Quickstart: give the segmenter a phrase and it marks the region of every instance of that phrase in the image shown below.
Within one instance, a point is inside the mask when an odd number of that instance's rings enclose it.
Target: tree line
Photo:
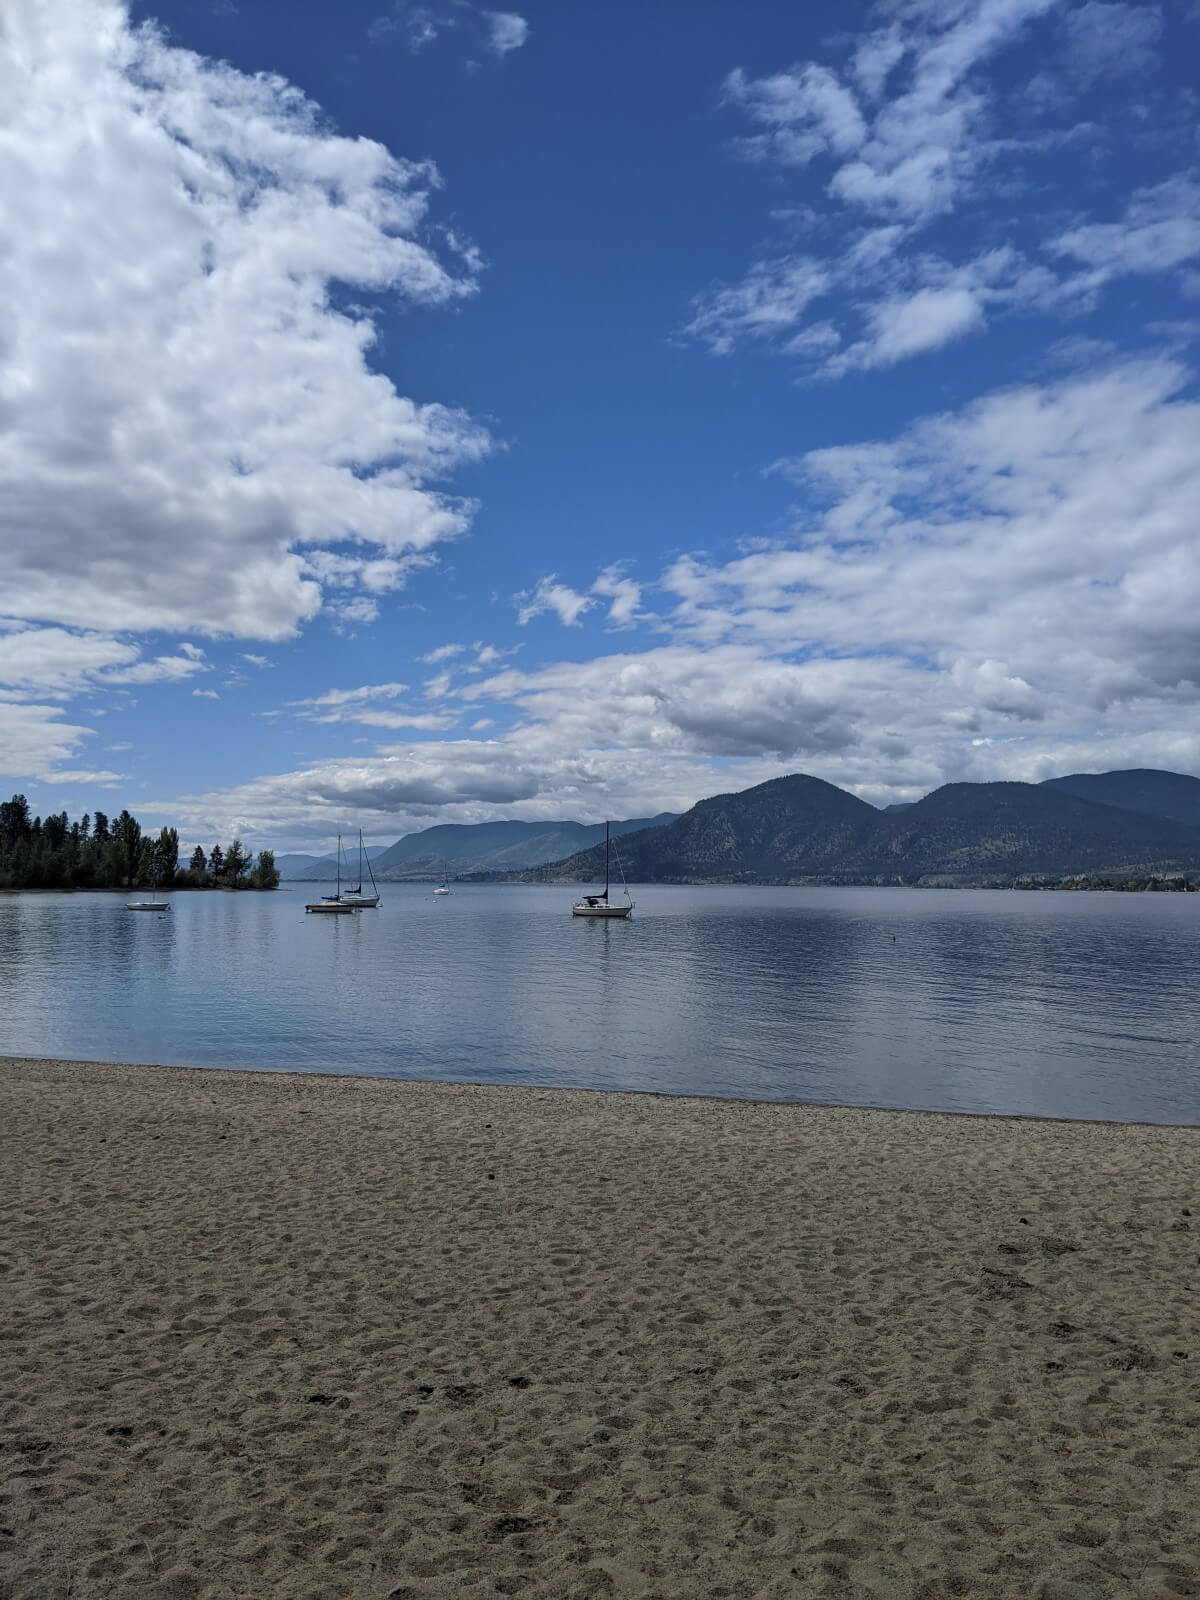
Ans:
[[[236,837],[225,849],[216,843],[209,852],[197,845],[186,867],[180,866],[178,830],[164,826],[157,835],[145,831],[127,809],[111,820],[102,810],[72,822],[66,812],[33,818],[25,795],[15,794],[10,801],[0,802],[0,889],[128,889],[145,886],[184,888],[275,889],[280,881],[272,850],[248,853]]]

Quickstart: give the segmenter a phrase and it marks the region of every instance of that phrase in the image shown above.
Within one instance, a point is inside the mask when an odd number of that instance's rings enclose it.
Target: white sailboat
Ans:
[[[340,903],[359,908],[377,908],[380,903],[380,896],[373,874],[369,857],[365,852],[362,832],[360,828],[358,843],[358,882],[353,888],[349,888],[344,892],[340,892],[340,878],[338,899]],[[364,859],[370,880],[371,893],[364,892],[362,875]],[[339,837],[339,858],[340,856],[340,835]]]
[[[572,916],[599,918],[628,918],[635,904],[630,896],[618,855],[618,866],[621,871],[623,890],[626,904],[612,904],[609,899],[610,879],[609,857],[610,853],[610,824],[606,819],[605,830],[605,879],[604,890],[599,894],[582,896],[572,907]]]
[[[337,840],[336,863],[336,891],[334,896],[324,896],[317,902],[305,904],[305,913],[338,914],[352,914],[357,908],[356,904],[342,897],[340,881],[342,853],[341,836],[339,833]]]
[[[443,862],[443,871],[441,884],[432,891],[434,895],[445,896],[451,893],[447,881],[448,876],[446,862],[444,857]]]
[[[128,902],[127,909],[134,911],[165,912],[170,911],[170,903],[157,900],[156,895],[158,884],[156,875],[152,880],[150,896],[148,900]]]

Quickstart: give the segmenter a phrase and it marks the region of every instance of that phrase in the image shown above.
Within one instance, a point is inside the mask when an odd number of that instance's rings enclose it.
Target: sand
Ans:
[[[512,1088],[13,1060],[0,1062],[0,1594],[11,1600],[69,1597],[782,1596],[1174,1596],[1200,1593],[1199,1129],[1022,1121]]]

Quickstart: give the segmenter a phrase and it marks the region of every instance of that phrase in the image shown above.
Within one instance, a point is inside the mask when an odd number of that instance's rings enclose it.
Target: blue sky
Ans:
[[[646,814],[790,771],[810,771],[882,804],[952,781],[1149,765],[1200,773],[1197,334],[1200,329],[1200,6],[1193,0],[896,0],[872,7],[695,5],[284,5],[13,0],[0,23],[0,789],[24,791],[37,811],[130,810],[204,845],[239,834],[252,848],[319,848],[359,826],[377,843],[435,822]]]

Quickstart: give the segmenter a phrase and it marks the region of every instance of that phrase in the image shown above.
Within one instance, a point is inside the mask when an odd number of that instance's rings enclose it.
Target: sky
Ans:
[[[748,6],[729,0],[614,0],[600,8],[526,0],[518,13],[458,0],[285,5],[275,0],[7,0],[0,16],[0,793],[24,792],[35,812],[131,809],[145,826],[175,825],[187,846],[241,838],[249,849],[320,850],[359,828],[379,845],[434,823],[643,816],[802,770],[885,805],[943,784],[1148,766],[1200,774],[1200,0],[899,0]]]

